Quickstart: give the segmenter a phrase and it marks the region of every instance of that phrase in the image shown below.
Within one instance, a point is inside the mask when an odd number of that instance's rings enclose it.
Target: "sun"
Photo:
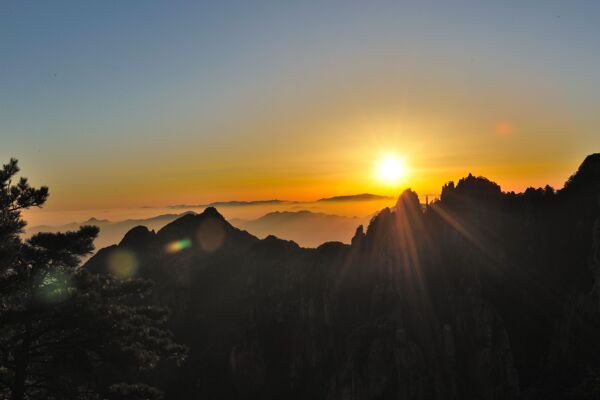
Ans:
[[[404,159],[394,156],[386,155],[379,160],[376,165],[375,175],[380,182],[390,186],[397,185],[406,177],[407,169]]]

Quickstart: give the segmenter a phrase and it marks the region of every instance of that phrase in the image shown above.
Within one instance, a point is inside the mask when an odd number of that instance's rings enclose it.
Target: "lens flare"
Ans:
[[[225,238],[225,232],[221,221],[214,218],[206,218],[198,227],[197,235],[198,243],[203,250],[207,252],[214,252],[222,246]]]
[[[511,136],[513,131],[513,125],[508,121],[500,121],[496,126],[496,134],[497,136],[502,138],[506,138]]]
[[[37,291],[38,298],[44,302],[49,303],[58,303],[64,301],[70,296],[74,289],[71,283],[71,276],[61,271],[51,271],[43,280]]]
[[[174,241],[166,245],[165,250],[169,253],[175,253],[187,248],[191,247],[191,240],[188,238],[180,240]]]
[[[120,279],[126,279],[134,276],[137,272],[138,265],[138,261],[136,256],[133,252],[126,250],[117,250],[110,254],[108,258],[108,271],[116,277]]]

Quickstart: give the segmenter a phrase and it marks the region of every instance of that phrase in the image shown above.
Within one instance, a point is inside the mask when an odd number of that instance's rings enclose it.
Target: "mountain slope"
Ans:
[[[585,182],[576,190],[531,189],[522,194],[504,193],[492,181],[471,175],[443,188],[441,199],[422,210],[415,192],[405,191],[394,208],[382,210],[365,229],[358,227],[350,245],[329,242],[311,250],[269,235],[263,241],[230,225],[215,209],[179,218],[156,233],[138,227],[129,233],[118,246],[102,250],[84,266],[100,273],[110,272],[116,254],[124,252],[137,261],[131,273],[157,282],[153,301],[173,309],[172,325],[178,339],[191,347],[190,357],[182,368],[164,365],[155,379],[167,392],[167,398],[190,398],[383,399],[524,399],[583,398],[593,393],[594,371],[600,371],[598,278],[600,267],[600,215],[595,174],[599,164],[596,156],[569,181]]]
[[[144,225],[151,229],[160,229],[165,225],[179,218],[184,215],[192,212],[177,214],[163,214],[155,217],[142,219],[129,219],[121,221],[111,221],[104,219],[91,218],[83,222],[77,223],[76,222],[59,226],[41,225],[29,227],[26,230],[27,237],[40,232],[56,232],[77,230],[80,226],[87,225],[92,225],[100,227],[100,232],[95,244],[97,248],[100,248],[118,243],[125,233],[134,227],[140,225]]]

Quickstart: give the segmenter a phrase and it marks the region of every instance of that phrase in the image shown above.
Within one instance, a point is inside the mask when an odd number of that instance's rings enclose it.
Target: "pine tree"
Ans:
[[[107,275],[95,275],[79,267],[81,259],[93,250],[93,241],[98,232],[98,227],[84,226],[75,232],[57,233],[40,233],[24,241],[20,236],[26,224],[21,215],[23,209],[43,206],[48,196],[47,187],[31,188],[24,177],[13,185],[12,180],[19,171],[17,161],[12,159],[0,172],[0,333],[0,397],[16,400],[29,399],[62,399],[139,398],[160,399],[160,391],[143,384],[132,382],[137,370],[154,368],[163,357],[182,361],[187,349],[175,343],[166,325],[168,318],[167,310],[145,305],[144,300],[152,286],[150,282],[137,279],[120,279]]]

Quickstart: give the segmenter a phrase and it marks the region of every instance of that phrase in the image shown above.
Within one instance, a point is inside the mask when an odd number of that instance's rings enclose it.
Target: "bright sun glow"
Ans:
[[[402,181],[406,177],[407,169],[404,160],[397,157],[391,156],[384,156],[378,161],[376,168],[376,175],[379,181],[385,184],[390,185],[395,185]]]

